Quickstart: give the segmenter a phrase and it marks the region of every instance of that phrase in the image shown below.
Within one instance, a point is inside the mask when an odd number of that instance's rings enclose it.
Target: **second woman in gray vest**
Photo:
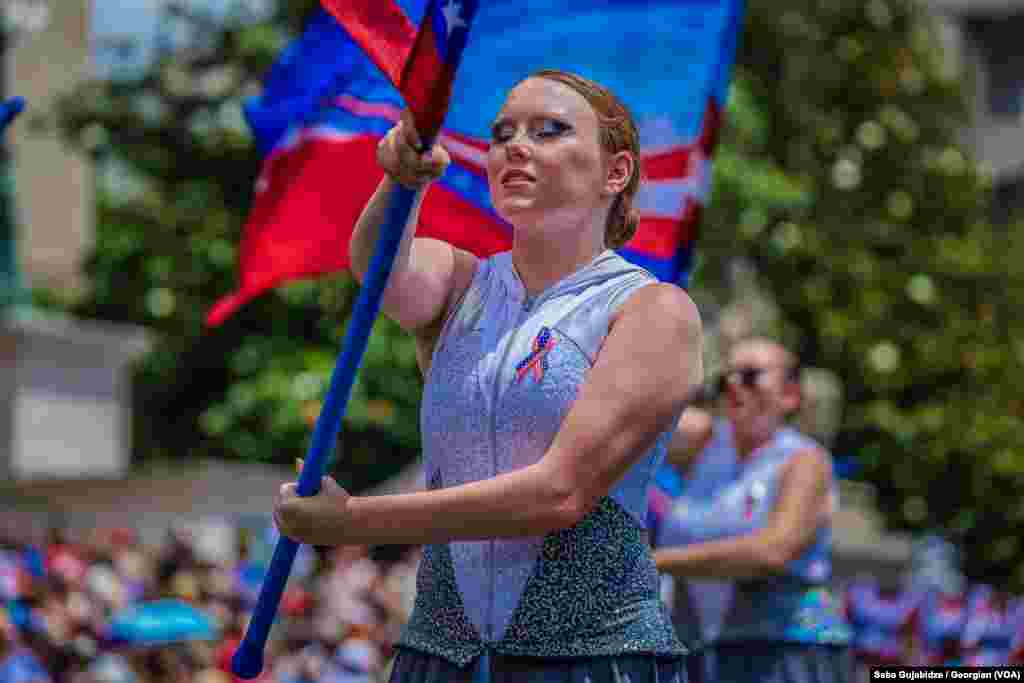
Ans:
[[[676,435],[675,444],[691,448],[697,461],[684,488],[660,526],[655,556],[658,569],[677,578],[674,615],[679,635],[699,648],[702,679],[732,683],[845,683],[852,674],[848,648],[850,633],[828,584],[831,573],[832,518],[837,500],[830,455],[819,444],[786,425],[786,417],[797,410],[802,399],[796,357],[782,346],[765,338],[740,341],[730,350],[724,389],[726,419],[700,420],[691,414],[679,423],[692,433]],[[703,462],[734,464],[730,469],[702,467]]]

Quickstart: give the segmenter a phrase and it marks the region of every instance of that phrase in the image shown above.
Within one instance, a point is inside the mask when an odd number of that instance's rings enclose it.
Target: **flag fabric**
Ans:
[[[442,0],[430,0],[417,31],[414,24],[396,3],[377,0],[324,0],[324,5],[368,56],[398,89],[415,120],[417,129],[423,138],[432,140],[440,129],[448,107],[457,66],[467,42],[470,20],[476,13],[478,0]]]
[[[635,203],[642,217],[636,236],[618,252],[663,280],[687,284],[701,210],[709,195],[711,159],[719,131],[741,23],[742,0],[490,0],[477,10],[470,41],[459,27],[469,5],[465,0],[324,0],[326,9],[313,14],[302,35],[288,47],[266,77],[262,95],[246,105],[245,114],[264,159],[240,249],[240,288],[214,305],[206,322],[216,326],[253,298],[282,283],[348,269],[347,243],[359,214],[382,177],[375,155],[376,145],[407,105],[425,136],[443,120],[437,139],[450,153],[453,164],[426,194],[416,235],[439,238],[483,257],[511,248],[513,229],[494,212],[489,200],[485,168],[489,128],[510,88],[539,68],[560,68],[594,79],[620,96],[637,119],[641,137],[643,181]],[[457,78],[452,85],[452,54],[465,50]]]

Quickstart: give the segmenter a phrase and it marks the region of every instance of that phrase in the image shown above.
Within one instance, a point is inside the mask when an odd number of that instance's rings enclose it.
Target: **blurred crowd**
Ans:
[[[845,611],[852,630],[854,651],[863,667],[874,665],[944,666],[977,666],[1024,665],[1024,597],[1010,595],[985,584],[971,584],[961,570],[962,562],[959,550],[950,542],[934,535],[917,540],[910,564],[901,585],[882,586],[871,577],[862,577],[845,587]]]
[[[0,539],[0,676],[0,683],[131,683],[170,682],[233,683],[229,662],[255,605],[267,564],[252,557],[253,534],[240,529],[234,551],[215,559],[199,551],[190,531],[183,528],[170,531],[162,543],[146,544],[130,529],[96,530],[80,533],[54,529],[35,542],[6,533]],[[372,683],[385,677],[392,646],[413,605],[419,551],[415,548],[394,547],[375,549],[354,546],[338,548],[302,548],[268,643],[262,681],[280,683],[323,681],[334,683]],[[259,544],[273,547],[273,528]]]
[[[987,585],[964,586],[955,590],[923,589],[912,586],[897,589],[880,587],[876,581],[865,578],[851,584],[845,592],[846,614],[852,627],[855,655],[864,669],[870,666],[934,666],[963,667],[1011,665],[1024,666],[1024,598],[1010,596]]]
[[[268,551],[276,540],[272,526],[263,533],[240,528],[218,557],[202,552],[189,529],[172,529],[158,544],[146,543],[130,528],[82,531],[50,530],[43,539],[18,538],[8,529],[0,537],[0,683],[237,683],[230,672],[230,658],[240,640],[262,583]],[[411,547],[370,548],[353,546],[337,548],[302,548],[267,649],[263,683],[375,683],[386,679],[393,645],[413,606],[419,549]],[[917,570],[905,589],[885,589],[866,576],[844,587],[846,613],[855,634],[855,650],[860,664],[959,665],[1024,664],[1024,601],[983,586],[969,586],[947,561],[942,572]],[[139,613],[139,605],[155,606],[155,612]]]

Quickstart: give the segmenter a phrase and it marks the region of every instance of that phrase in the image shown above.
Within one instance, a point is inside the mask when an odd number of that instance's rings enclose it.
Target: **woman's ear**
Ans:
[[[803,391],[799,382],[787,380],[783,387],[783,405],[787,415],[796,415],[799,411],[803,402]]]
[[[616,195],[622,192],[627,187],[635,169],[636,163],[632,155],[629,151],[623,150],[612,155],[609,160],[607,176],[606,178],[605,191],[611,195]]]

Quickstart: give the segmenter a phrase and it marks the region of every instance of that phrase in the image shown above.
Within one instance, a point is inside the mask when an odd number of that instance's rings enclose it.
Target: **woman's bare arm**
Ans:
[[[655,552],[655,560],[659,571],[687,578],[721,578],[744,579],[762,577],[780,573],[812,543],[823,518],[829,511],[831,480],[831,467],[824,452],[809,450],[794,455],[787,465],[780,486],[776,502],[765,527],[752,533],[720,540],[679,547],[665,547]]]
[[[710,413],[700,408],[689,406],[684,411],[677,423],[668,447],[667,461],[684,473],[688,471],[698,456],[709,443],[713,433],[713,419]]]
[[[476,257],[443,241],[413,237],[428,184],[442,175],[450,160],[446,152],[437,145],[425,155],[417,154],[419,139],[407,113],[403,113],[403,120],[388,133],[378,146],[378,161],[386,173],[358,219],[350,239],[349,250],[352,272],[358,281],[362,282],[368,270],[394,189],[398,182],[417,193],[381,303],[382,311],[408,332],[418,335],[435,325],[443,315],[459,287],[467,287],[476,266]]]

